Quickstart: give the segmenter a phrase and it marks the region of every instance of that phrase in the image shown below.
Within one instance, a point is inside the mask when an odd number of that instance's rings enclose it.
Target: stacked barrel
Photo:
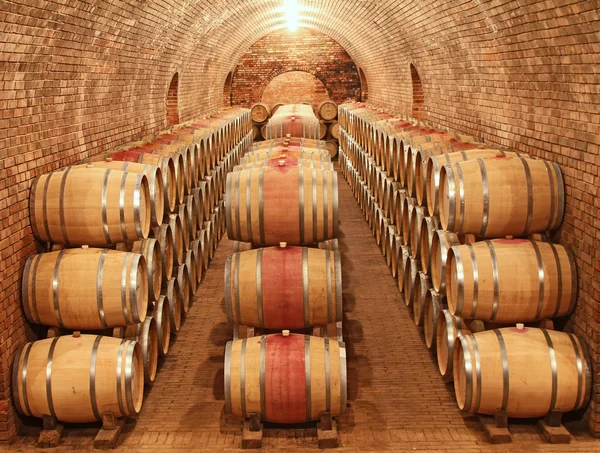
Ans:
[[[279,106],[274,106],[270,110],[268,105],[263,103],[256,103],[251,106],[252,131],[253,141],[261,141],[266,139],[266,131],[267,123],[270,117],[272,112],[274,113]]]
[[[441,374],[454,382],[459,408],[489,415],[503,410],[509,417],[539,417],[551,412],[566,412],[584,407],[589,399],[591,383],[586,349],[574,334],[553,331],[552,318],[566,316],[574,310],[577,291],[577,278],[574,260],[568,248],[548,241],[549,232],[559,228],[564,214],[564,190],[561,172],[556,164],[512,151],[486,145],[476,138],[440,130],[406,116],[390,114],[359,103],[346,103],[339,107],[341,156],[341,171],[347,179],[398,284],[402,300],[410,309],[416,325],[423,327],[426,346],[436,353]]]
[[[168,354],[171,335],[178,331],[225,227],[223,196],[225,176],[251,144],[250,110],[233,108],[207,118],[182,124],[165,133],[118,151],[95,157],[91,162],[45,174],[34,180],[30,195],[30,219],[35,238],[44,244],[48,252],[32,256],[26,263],[22,281],[23,308],[28,322],[48,326],[48,339],[28,343],[19,349],[13,365],[13,398],[18,411],[24,415],[39,417],[49,415],[61,422],[97,422],[107,411],[116,417],[136,415],[141,409],[145,383],[154,382],[159,356]]]
[[[346,375],[345,346],[341,337],[342,303],[341,260],[337,247],[338,227],[337,173],[330,168],[329,154],[308,142],[301,145],[303,138],[288,137],[281,142],[271,141],[276,160],[260,154],[255,160],[247,160],[226,178],[226,219],[228,238],[235,240],[234,253],[227,257],[225,268],[225,304],[228,321],[234,323],[234,340],[227,344],[225,354],[225,396],[227,413],[247,418],[257,413],[261,420],[278,423],[297,423],[319,420],[322,413],[339,416],[346,407]]]

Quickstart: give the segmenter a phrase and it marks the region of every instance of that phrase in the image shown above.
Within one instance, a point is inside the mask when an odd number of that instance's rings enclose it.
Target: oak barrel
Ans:
[[[98,168],[105,168],[118,170],[133,173],[147,175],[150,201],[151,226],[156,226],[161,224],[163,220],[165,207],[164,181],[161,169],[157,166],[146,164],[127,162],[115,161],[109,158],[105,161],[95,161],[88,164],[84,164],[72,166],[73,169]]]
[[[557,164],[542,160],[535,160],[517,157],[496,157],[460,162],[443,167],[440,173],[439,193],[440,207],[440,219],[443,229],[459,233],[471,233],[482,238],[495,238],[507,236],[520,236],[557,229],[560,225],[564,214],[565,196],[562,176]]]
[[[140,254],[145,258],[148,276],[148,297],[150,302],[157,300],[160,295],[162,283],[162,259],[160,245],[156,239],[149,238],[141,241],[134,242],[131,246],[131,252]]]
[[[424,316],[423,325],[424,323],[424,333],[426,346],[430,349],[435,350],[436,344],[436,331],[438,323],[438,318],[441,311],[446,308],[445,298],[432,289],[427,292],[423,306]]]
[[[162,270],[161,275],[162,286],[164,286],[166,283],[172,276],[173,268],[175,259],[175,247],[172,229],[169,224],[165,223],[160,226],[153,229],[152,234],[153,238],[157,240],[160,249]]]
[[[165,214],[174,210],[177,200],[177,183],[175,169],[175,163],[172,157],[168,156],[161,156],[138,151],[121,151],[112,153],[108,156],[114,161],[133,162],[141,164],[153,165],[159,167],[161,170],[163,189],[164,209]]]
[[[156,376],[158,361],[158,336],[156,320],[148,315],[144,322],[118,329],[123,331],[119,338],[136,341],[140,344],[142,351],[142,355],[144,370],[144,381],[149,384],[153,382]]]
[[[147,177],[143,174],[130,173],[113,169],[87,168],[74,171],[70,168],[42,175],[33,181],[30,193],[29,214],[33,232],[37,239],[43,242],[54,242],[74,246],[79,245],[104,246],[147,238],[151,225],[150,195]]]
[[[227,177],[226,204],[226,216],[228,239],[250,242],[259,245],[277,245],[281,242],[286,242],[291,245],[308,245],[338,237],[338,184],[336,172],[285,166],[283,167],[264,167],[260,169],[229,173]]]
[[[161,295],[158,300],[153,303],[153,309],[151,315],[156,320],[157,331],[158,349],[159,355],[163,356],[167,354],[169,349],[170,344],[171,324],[169,306],[168,300],[166,300],[166,296]]]
[[[22,279],[22,298],[24,311],[27,318],[32,323],[69,329],[84,330],[97,330],[139,323],[145,318],[148,304],[148,274],[145,259],[141,254],[104,249],[68,249],[35,255],[27,260]]]
[[[270,113],[269,107],[265,104],[261,103],[255,103],[250,107],[252,121],[255,123],[263,123],[269,119]]]
[[[323,411],[335,416],[342,414],[346,410],[347,393],[346,350],[343,342],[306,335],[292,334],[285,336],[281,334],[273,334],[228,342],[225,351],[225,397],[226,413],[246,417],[253,413],[259,413],[261,420],[278,423],[298,423],[319,420]]]
[[[527,327],[521,328],[512,327],[481,332],[461,337],[454,351],[454,384],[457,402],[460,409],[477,413],[494,415],[498,409],[505,411],[508,417],[522,418],[541,417],[552,411],[567,412],[585,407],[591,396],[592,384],[591,370],[587,358],[587,351],[576,335],[568,333]]]
[[[225,304],[228,321],[238,324],[271,329],[295,329],[326,324],[342,320],[342,305],[341,260],[339,252],[308,248],[287,246],[288,247],[269,247],[235,253],[227,257],[225,265]]]
[[[501,156],[530,157],[526,154],[495,149],[475,148],[476,149],[458,150],[439,156],[431,156],[423,163],[423,167],[419,169],[422,173],[417,179],[417,198],[420,203],[427,203],[428,210],[430,215],[438,215],[439,211],[439,180],[441,168],[445,165],[450,165],[457,162],[472,160],[479,158],[487,158]]]
[[[318,106],[317,111],[320,118],[326,121],[330,121],[337,118],[338,112],[337,104],[330,100],[321,102]]]
[[[178,332],[181,326],[182,316],[182,308],[181,293],[177,279],[174,277],[169,280],[164,291],[165,301],[168,303],[170,315],[171,329],[171,333],[175,333]]]
[[[562,245],[518,239],[500,239],[453,247],[448,252],[446,267],[446,291],[449,309],[452,313],[463,317],[504,323],[525,322],[568,315],[574,309],[577,293],[577,275],[574,259],[570,251]]]
[[[49,415],[62,422],[81,423],[99,421],[103,413],[109,412],[118,417],[137,415],[142,407],[144,384],[143,363],[141,347],[136,341],[123,340],[107,336],[83,335],[77,333],[72,336],[62,336],[26,343],[16,353],[12,371],[12,385],[13,401],[18,412],[23,415],[41,418],[45,415]]]

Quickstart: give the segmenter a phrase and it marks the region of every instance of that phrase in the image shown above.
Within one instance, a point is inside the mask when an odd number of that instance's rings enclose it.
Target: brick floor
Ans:
[[[348,389],[351,408],[341,421],[341,452],[429,451],[452,452],[581,452],[600,451],[600,444],[586,432],[580,423],[575,422],[568,425],[575,437],[570,445],[553,445],[543,442],[533,423],[511,425],[514,443],[503,446],[489,445],[474,417],[461,414],[456,406],[452,388],[442,382],[433,358],[425,347],[421,333],[414,325],[405,306],[401,303],[395,281],[391,276],[347,184],[340,178],[341,251],[343,258],[344,300],[344,334],[348,350]],[[224,403],[223,380],[223,356],[225,344],[232,334],[232,327],[226,323],[223,304],[223,267],[225,258],[232,248],[231,241],[223,239],[187,319],[160,370],[138,419],[128,421],[116,452],[147,452],[153,450],[164,452],[204,451],[221,452],[239,450],[240,433],[221,433],[218,425]],[[266,429],[263,449],[271,451],[314,451],[318,448],[315,429]],[[53,450],[59,452],[89,450],[98,427],[67,427],[60,447]],[[34,452],[36,436],[39,432],[39,421],[32,421],[9,451]]]

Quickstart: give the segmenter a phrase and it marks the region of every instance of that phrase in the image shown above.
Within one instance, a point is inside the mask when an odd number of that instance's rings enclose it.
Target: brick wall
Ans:
[[[320,103],[329,99],[329,95],[325,86],[321,81],[311,74],[300,71],[290,71],[282,74],[272,79],[265,89],[262,96],[261,101],[271,107],[277,103],[292,104],[299,104],[303,102],[308,102],[316,109]]]
[[[262,100],[268,87],[267,96],[273,104],[279,102],[273,94],[274,87],[269,85],[273,82],[283,85],[285,79],[280,76],[291,71],[297,72],[302,71],[314,77],[305,79],[307,84],[310,79],[314,86],[319,87],[313,79],[318,79],[325,88],[329,98],[339,103],[348,98],[360,99],[360,80],[356,66],[346,51],[334,40],[318,32],[301,29],[294,33],[283,30],[267,35],[251,46],[243,55],[235,70],[232,87],[234,104],[249,106]],[[298,93],[302,86],[298,85],[299,77],[295,73],[292,84],[280,92],[294,97],[293,93]]]
[[[17,424],[10,400],[10,368],[15,350],[26,338],[19,298],[21,272],[26,259],[35,250],[26,211],[29,188],[33,177],[155,131],[166,125],[166,94],[175,71],[179,73],[178,103],[181,121],[222,106],[225,80],[244,55],[239,73],[234,77],[235,103],[251,104],[262,90],[275,75],[259,77],[258,67],[274,58],[263,45],[270,40],[289,53],[283,71],[298,69],[294,64],[309,65],[337,100],[360,95],[355,66],[333,43],[338,42],[367,76],[369,101],[393,111],[412,112],[411,62],[418,70],[423,90],[423,115],[426,120],[481,136],[489,141],[558,162],[564,172],[568,203],[560,240],[573,248],[579,271],[578,307],[568,323],[589,345],[596,385],[593,400],[585,416],[593,430],[600,434],[600,291],[599,176],[600,154],[600,89],[598,69],[600,65],[600,6],[597,0],[568,0],[553,2],[499,0],[452,2],[403,0],[312,2],[314,11],[307,13],[311,26],[330,37],[334,58],[312,61],[317,42],[327,41],[315,32],[301,31],[298,36],[312,37],[310,52],[299,54],[300,42],[276,31],[279,0],[241,0],[235,3],[205,0],[129,1],[0,0],[0,202],[2,278],[0,298],[0,442],[14,435]],[[320,77],[322,67],[338,66],[341,60],[347,71]]]

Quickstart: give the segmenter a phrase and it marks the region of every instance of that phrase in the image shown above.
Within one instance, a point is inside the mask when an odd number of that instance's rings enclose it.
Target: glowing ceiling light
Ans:
[[[284,0],[284,12],[287,23],[288,28],[291,32],[295,32],[298,28],[298,24],[299,6],[297,0]]]

